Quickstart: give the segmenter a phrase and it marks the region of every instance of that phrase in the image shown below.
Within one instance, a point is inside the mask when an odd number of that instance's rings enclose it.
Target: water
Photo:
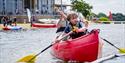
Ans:
[[[52,28],[54,29],[41,29],[33,30],[17,31],[1,31],[0,34],[0,63],[16,63],[17,60],[22,57],[30,54],[36,54],[46,47],[46,46],[50,45],[55,38],[56,36],[56,32],[55,34],[56,29]],[[100,29],[101,30],[100,32],[100,36],[108,40],[117,46],[123,48],[121,47],[125,48],[125,25],[123,24],[114,24],[116,25],[112,24],[94,24],[90,26],[89,29],[96,28]],[[56,63],[56,62],[52,57],[50,54],[50,49],[49,49],[37,57],[36,63]],[[118,53],[117,49],[116,49],[110,45],[105,42],[104,43],[103,52],[103,56],[107,56],[114,53]],[[125,61],[123,58],[124,58],[125,58],[125,57],[122,57],[122,58],[118,59],[120,58],[116,58],[112,60],[110,60],[103,63],[124,63]],[[115,59],[115,62],[114,61]]]

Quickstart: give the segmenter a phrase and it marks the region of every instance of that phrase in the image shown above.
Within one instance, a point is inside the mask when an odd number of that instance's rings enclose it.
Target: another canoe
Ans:
[[[98,51],[99,41],[98,34],[98,30],[93,30],[92,32],[88,34],[72,40],[68,41],[63,41],[59,43],[54,44],[52,47],[52,55],[53,55],[57,58],[67,61],[71,60],[76,61],[86,62],[90,62],[96,60],[98,55]]]
[[[38,19],[38,22],[45,23],[49,23],[47,24],[52,23],[58,23],[59,19]]]
[[[43,28],[55,28],[56,26],[56,24],[44,24],[34,23],[33,22],[32,27]]]
[[[19,30],[23,28],[19,26],[6,26],[8,27],[4,27],[3,30]]]

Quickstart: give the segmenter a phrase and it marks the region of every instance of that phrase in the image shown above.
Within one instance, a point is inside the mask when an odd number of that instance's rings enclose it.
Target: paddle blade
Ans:
[[[36,59],[36,58],[33,59],[32,58],[36,55],[29,55],[24,57],[20,59],[17,62],[26,62],[26,63],[34,63]],[[32,59],[32,60],[31,59]],[[31,61],[30,60],[31,60]],[[30,61],[30,62],[29,62]]]
[[[119,52],[121,53],[125,53],[125,48],[118,48],[120,49]]]

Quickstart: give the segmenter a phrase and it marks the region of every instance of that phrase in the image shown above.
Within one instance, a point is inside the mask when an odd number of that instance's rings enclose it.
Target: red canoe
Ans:
[[[6,26],[8,27],[4,27],[3,30],[19,30],[23,28],[19,26]]]
[[[52,55],[53,55],[58,58],[66,61],[72,60],[77,61],[86,62],[90,62],[96,60],[98,55],[98,47],[99,41],[98,34],[98,30],[94,30],[94,31],[88,34],[78,38],[74,39],[71,41],[64,41],[60,43],[57,43],[52,46]]]
[[[44,24],[34,23],[33,22],[32,27],[43,28],[55,28],[56,26],[56,24]]]

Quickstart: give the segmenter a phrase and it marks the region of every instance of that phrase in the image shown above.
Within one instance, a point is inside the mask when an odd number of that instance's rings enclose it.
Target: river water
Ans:
[[[16,63],[16,61],[24,56],[31,54],[35,54],[39,52],[47,46],[50,45],[55,38],[56,36],[56,29],[54,28],[50,28],[52,29],[39,29],[27,30],[11,31],[0,31],[0,63]],[[117,46],[121,48],[125,48],[125,24],[94,24],[90,25],[89,29],[91,29],[95,28],[100,29],[100,36],[108,40]],[[40,55],[38,57],[36,61],[36,63],[57,63],[57,60],[53,59],[50,53],[50,49],[49,49]],[[103,52],[103,56],[107,56],[111,54],[118,53],[120,53],[115,48],[105,42],[104,43]],[[117,58],[107,61],[103,62],[106,63],[125,63],[125,57],[121,57],[123,58]]]

